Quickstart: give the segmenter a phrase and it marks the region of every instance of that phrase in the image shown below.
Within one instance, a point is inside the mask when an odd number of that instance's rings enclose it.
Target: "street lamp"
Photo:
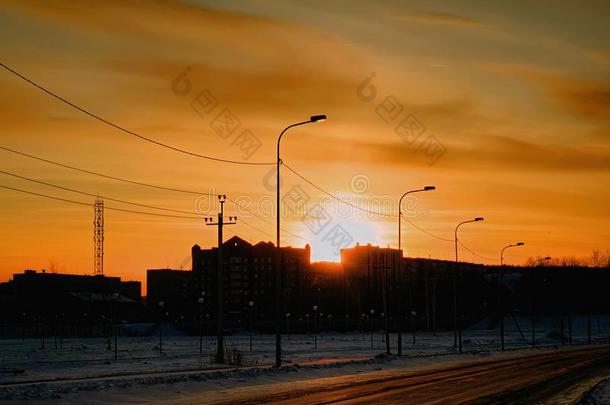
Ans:
[[[371,349],[373,352],[374,348],[374,330],[373,319],[375,312],[375,310],[374,309],[370,309],[369,314],[370,312],[369,320],[371,336]]]
[[[462,337],[461,330],[458,326],[458,308],[457,285],[457,274],[454,274],[453,281],[453,295],[454,301],[453,305],[454,309],[453,317],[454,329],[454,348],[459,347],[459,353],[462,353]],[[458,231],[461,226],[468,223],[483,221],[485,219],[482,217],[477,217],[473,219],[461,222],[456,226],[454,234],[455,236],[455,260],[457,264],[459,262],[458,257]]]
[[[458,230],[462,224],[463,225],[469,223],[482,221],[485,219],[482,217],[477,217],[472,220],[464,221],[458,224],[455,229],[455,261],[458,262]]]
[[[531,313],[530,317],[532,338],[531,340],[532,348],[536,347],[536,339],[535,308],[535,289],[536,287],[535,282],[537,278],[535,273],[533,273],[532,278],[531,285],[532,283],[531,292]],[[535,260],[532,267],[537,267],[540,262],[551,260],[551,257],[547,256],[546,257]],[[562,321],[563,321],[563,316],[561,317]],[[563,334],[563,331],[560,332]]]
[[[253,323],[253,315],[254,301],[249,301],[248,303],[249,311],[250,325],[249,330],[250,328],[249,341],[249,347],[251,353],[252,351],[252,343]]]
[[[317,332],[318,310],[318,306],[316,305],[315,304],[312,308],[314,312],[314,346],[316,350],[317,348]]]
[[[405,197],[410,194],[420,192],[427,191],[431,191],[436,189],[435,186],[426,186],[422,188],[405,192],[401,197],[399,201],[399,205],[398,226],[398,248],[400,251],[401,247],[401,228],[402,206],[402,202]]]
[[[417,314],[416,311],[412,310],[410,313],[411,317],[412,339],[412,343],[414,347],[416,343],[416,318]]]
[[[112,320],[111,322],[111,326],[113,326],[114,332],[114,355],[115,361],[118,357],[118,336],[117,338],[118,333],[117,312],[118,312],[117,305],[118,301],[120,297],[120,294],[116,293],[115,293],[111,296],[113,296],[114,308],[114,314],[115,318],[114,321],[115,325],[112,325]]]
[[[399,252],[401,249],[401,229],[402,207],[402,202],[405,197],[410,194],[419,192],[435,190],[435,186],[425,186],[424,188],[408,191],[403,194],[399,200],[399,204],[398,206],[399,210],[398,221],[398,246]],[[397,317],[399,323],[398,325],[397,338],[398,352],[398,356],[402,356],[402,336],[401,319],[401,315],[402,311],[400,311],[401,307],[401,303],[399,301],[398,310],[399,308],[399,313]],[[402,272],[402,253],[401,256],[399,266],[400,272]]]
[[[551,260],[551,257],[549,256],[535,260],[533,264],[535,265],[533,266],[534,268],[537,264],[542,262]]]
[[[291,312],[290,314],[289,312],[285,314],[286,320],[286,334],[289,335],[290,335],[290,322]]]
[[[276,326],[276,359],[275,366],[279,368],[281,365],[281,319],[280,308],[281,304],[280,299],[280,290],[281,286],[280,273],[281,258],[280,241],[280,217],[280,166],[282,162],[280,156],[280,144],[282,137],[287,130],[294,127],[326,120],[326,115],[312,115],[309,120],[296,123],[290,125],[281,132],[277,140],[276,180],[276,255],[275,278],[275,302],[276,306],[275,310]]]
[[[501,251],[501,266],[503,266],[503,256],[504,252],[506,249],[521,246],[525,245],[524,244],[523,242],[519,242],[515,244],[510,244],[504,247]]]
[[[160,317],[159,324],[159,349],[160,355],[162,352],[162,326],[163,318],[162,314],[164,305],[164,301],[159,301],[158,304]]]
[[[201,294],[202,296],[198,298],[199,309],[199,336],[200,334],[199,349],[200,355],[203,354],[203,315],[204,301],[205,291],[202,291]]]
[[[505,342],[504,319],[504,312],[503,307],[504,301],[502,300],[504,281],[503,260],[503,254],[506,249],[525,245],[523,242],[518,242],[515,244],[510,244],[506,246],[501,250],[500,271],[500,291],[498,295],[498,299],[500,302],[499,308],[500,314],[500,324],[501,346],[501,351],[504,351],[505,347]]]

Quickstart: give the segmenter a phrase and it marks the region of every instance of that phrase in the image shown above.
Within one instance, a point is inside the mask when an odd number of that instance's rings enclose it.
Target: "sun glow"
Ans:
[[[294,221],[289,225],[292,232],[303,237],[311,247],[311,261],[340,262],[340,249],[352,247],[357,243],[364,244],[380,244],[383,229],[382,224],[369,218],[361,218],[358,213],[348,213],[338,211],[332,207],[324,207],[329,216],[325,218],[317,218],[310,221]],[[296,245],[302,245],[305,241],[288,239]]]

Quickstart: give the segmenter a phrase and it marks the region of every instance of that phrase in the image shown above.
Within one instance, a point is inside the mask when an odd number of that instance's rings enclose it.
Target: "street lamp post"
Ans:
[[[525,245],[524,244],[523,242],[519,242],[515,244],[510,244],[504,247],[501,251],[501,266],[503,266],[503,256],[504,252],[506,249],[521,246]]]
[[[534,261],[533,266],[534,267],[536,267],[540,265],[539,263],[543,263],[542,262],[551,260],[551,257],[547,256],[548,257],[541,258]]]
[[[289,337],[290,333],[290,320],[291,312],[290,314],[289,312],[285,314],[286,320],[286,333]]]
[[[201,293],[202,296],[198,298],[199,308],[199,340],[199,351],[200,355],[203,354],[203,317],[204,299],[205,293],[203,290]]]
[[[160,355],[162,352],[162,335],[163,321],[163,317],[162,312],[163,314],[164,301],[159,301],[158,304],[160,317],[159,322],[159,349]]]
[[[317,349],[317,335],[318,311],[318,306],[316,305],[315,304],[312,308],[314,312],[314,348]]]
[[[375,350],[374,349],[374,331],[373,318],[375,313],[375,309],[371,309],[369,318],[371,337],[371,351]]]
[[[275,313],[276,323],[275,327],[276,331],[276,359],[275,366],[279,368],[281,365],[281,306],[280,292],[281,286],[280,269],[281,261],[280,238],[280,226],[281,222],[280,203],[280,167],[281,163],[280,152],[280,145],[282,137],[287,130],[294,127],[311,123],[320,122],[326,120],[326,115],[314,115],[308,120],[292,124],[285,128],[280,134],[277,140],[276,178],[276,246],[275,269],[274,273],[275,279]]]
[[[435,190],[435,186],[425,186],[424,188],[408,191],[403,194],[399,200],[399,204],[398,206],[399,210],[398,219],[398,246],[399,252],[401,249],[401,229],[402,207],[402,203],[404,198],[408,195],[414,193],[426,191],[430,191]],[[398,319],[397,341],[398,349],[398,356],[402,356],[402,330],[401,326],[402,320],[402,306],[400,300],[400,295],[399,297],[398,313],[396,319]],[[402,254],[401,254],[399,266],[400,273],[402,273]]]
[[[457,284],[457,273],[455,273],[453,277],[453,309],[454,337],[454,348],[458,348],[460,353],[462,353],[462,337],[461,328],[458,328],[458,307]],[[461,222],[456,226],[454,234],[455,248],[455,259],[456,263],[459,263],[458,254],[458,231],[461,226],[468,223],[483,221],[485,219],[482,217],[477,217],[473,219]]]
[[[252,342],[253,326],[253,317],[254,301],[248,301],[249,311],[250,324],[249,328],[250,332],[249,337],[249,346],[250,352],[252,352],[253,346]]]
[[[535,348],[536,343],[535,318],[535,296],[536,292],[535,287],[535,282],[537,278],[535,272],[533,275],[531,292],[532,290],[531,303],[531,322],[532,344],[532,348]],[[533,266],[534,267],[538,266],[538,263],[541,263],[545,261],[551,260],[551,257],[547,256],[548,257],[541,258],[534,261]]]
[[[506,249],[525,245],[523,242],[519,242],[515,244],[510,244],[504,247],[501,251],[501,256],[500,261],[501,265],[500,270],[500,291],[498,295],[498,298],[500,302],[499,308],[500,314],[500,324],[501,346],[501,351],[504,351],[505,347],[505,342],[504,319],[504,310],[503,308],[504,304],[504,300],[502,300],[504,282],[503,259],[503,254]]]
[[[114,293],[113,295],[114,309],[114,333],[114,359],[116,360],[118,357],[118,329],[117,316],[118,308],[117,310],[118,302],[120,296],[118,293]],[[111,324],[112,326],[112,321]]]

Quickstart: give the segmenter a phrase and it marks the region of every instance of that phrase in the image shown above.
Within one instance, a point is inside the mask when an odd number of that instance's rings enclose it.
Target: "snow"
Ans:
[[[497,330],[467,330],[463,332],[464,355],[458,355],[453,347],[453,333],[417,333],[414,346],[411,334],[403,334],[403,358],[377,356],[385,351],[384,335],[379,330],[373,336],[373,348],[370,333],[329,333],[318,335],[316,350],[313,335],[283,335],[283,355],[285,367],[280,370],[271,370],[275,357],[275,341],[273,335],[253,335],[253,351],[249,350],[249,334],[245,333],[225,337],[225,344],[228,352],[238,351],[242,356],[241,366],[225,366],[212,364],[211,360],[215,351],[216,337],[204,337],[203,354],[199,354],[199,336],[179,336],[179,332],[164,326],[164,330],[172,336],[163,336],[163,352],[159,351],[158,330],[149,336],[137,337],[120,336],[118,340],[118,359],[114,359],[114,348],[108,350],[107,339],[97,338],[64,339],[61,348],[51,339],[46,340],[43,350],[39,339],[24,339],[0,340],[0,400],[25,401],[79,397],[93,392],[95,398],[103,398],[101,391],[128,394],[160,385],[170,392],[193,389],[215,392],[221,389],[256,383],[303,380],[313,376],[326,376],[365,372],[396,367],[414,367],[442,361],[459,361],[499,354],[500,338]],[[518,318],[506,318],[506,348],[531,350],[530,319]],[[556,347],[559,343],[559,320],[556,316],[536,319],[537,350],[545,350],[541,347]],[[592,337],[595,342],[607,342],[610,335],[610,316],[593,316],[592,321]],[[573,320],[573,339],[575,344],[587,342],[587,317],[578,317]],[[391,334],[391,352],[396,353],[396,335]],[[133,326],[145,330],[147,326]]]
[[[578,403],[578,405],[593,405],[610,404],[610,377],[604,379],[595,385],[592,389],[588,391]]]

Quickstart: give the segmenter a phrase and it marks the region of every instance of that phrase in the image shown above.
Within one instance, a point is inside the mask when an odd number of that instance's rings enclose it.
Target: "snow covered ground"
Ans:
[[[603,405],[610,404],[610,377],[601,381],[593,387],[590,391],[586,393],[583,397],[578,403],[578,405]]]
[[[50,398],[73,391],[97,391],[101,389],[196,381],[223,386],[230,378],[238,382],[253,376],[275,378],[277,371],[271,372],[268,367],[274,363],[275,340],[273,335],[253,335],[252,352],[249,347],[249,333],[227,336],[225,340],[227,351],[231,353],[239,352],[242,358],[239,367],[214,365],[211,360],[216,348],[216,337],[204,337],[203,354],[199,354],[199,337],[179,336],[168,327],[164,327],[169,336],[163,336],[163,350],[159,351],[159,337],[157,333],[147,337],[118,337],[118,359],[114,360],[114,347],[108,351],[107,340],[100,338],[78,339],[64,339],[61,348],[56,349],[54,339],[47,339],[43,350],[39,339],[0,340],[0,399],[28,400]],[[371,337],[370,333],[339,333],[314,335],[283,335],[284,364],[289,365],[282,373],[311,372],[341,373],[343,367],[356,367],[360,371],[389,367],[393,364],[404,366],[452,358],[456,352],[453,346],[453,333],[417,333],[414,345],[411,334],[403,334],[403,359],[374,359],[376,355],[385,352],[384,334],[378,331]],[[500,342],[498,330],[467,330],[463,332],[464,351],[470,356],[484,356],[499,350]],[[531,324],[528,318],[506,319],[506,349],[528,349],[531,345]],[[559,318],[536,319],[536,341],[538,346],[554,346],[560,343],[560,332]],[[592,316],[592,337],[595,342],[607,342],[610,337],[610,316]],[[587,317],[577,317],[572,322],[574,344],[585,343],[587,339]],[[392,334],[390,339],[392,352],[396,353],[396,335]],[[566,322],[564,333],[568,342]]]

